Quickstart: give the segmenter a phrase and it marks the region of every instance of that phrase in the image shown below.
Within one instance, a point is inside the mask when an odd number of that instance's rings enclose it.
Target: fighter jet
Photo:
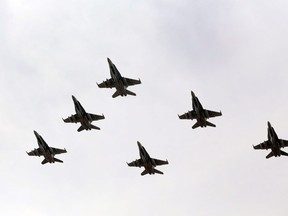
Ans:
[[[196,119],[197,122],[191,127],[194,129],[200,126],[201,127],[211,126],[212,127],[216,127],[216,125],[209,122],[206,119],[213,117],[220,116],[222,115],[221,111],[219,112],[212,111],[204,109],[201,104],[197,97],[195,95],[193,91],[191,91],[192,99],[192,104],[193,110],[186,113],[182,115],[178,115],[179,118],[182,119],[192,119],[190,120]]]
[[[268,140],[261,143],[255,146],[253,144],[253,148],[256,149],[271,149],[271,152],[266,156],[266,160],[267,159],[273,156],[277,157],[278,155],[279,157],[282,155],[288,156],[288,154],[280,149],[288,146],[288,141],[286,140],[279,139],[274,129],[271,125],[269,121],[268,122]]]
[[[44,156],[45,159],[42,162],[42,164],[46,164],[47,162],[51,163],[58,162],[62,163],[64,162],[54,157],[57,154],[67,153],[66,149],[59,149],[51,147],[49,147],[42,137],[35,131],[34,132],[35,136],[36,136],[39,147],[38,149],[35,149],[28,153],[28,152],[26,153],[30,156]]]
[[[131,95],[135,96],[137,95],[133,92],[128,90],[127,87],[133,85],[141,84],[141,80],[140,79],[136,80],[128,78],[122,77],[120,73],[116,67],[109,58],[107,58],[109,65],[111,78],[104,81],[100,84],[97,83],[98,87],[101,88],[116,88],[116,92],[111,96],[114,98],[120,95],[123,96]]]
[[[168,160],[164,161],[160,160],[151,158],[145,149],[140,143],[141,142],[137,141],[138,147],[139,149],[140,159],[134,161],[130,163],[126,163],[129,165],[127,166],[132,166],[139,167],[139,168],[143,166],[145,169],[141,174],[142,176],[149,173],[150,175],[152,174],[159,173],[157,174],[162,174],[164,173],[160,171],[154,168],[154,167],[162,165],[168,164]]]
[[[104,115],[98,115],[87,113],[78,100],[72,95],[72,98],[74,103],[76,114],[62,120],[66,123],[76,123],[80,122],[81,124],[77,131],[79,132],[85,129],[85,130],[89,130],[94,129],[100,130],[100,128],[91,124],[92,121],[96,121],[98,120],[105,119]]]

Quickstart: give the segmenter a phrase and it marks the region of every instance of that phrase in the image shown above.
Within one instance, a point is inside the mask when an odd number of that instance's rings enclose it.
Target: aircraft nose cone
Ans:
[[[39,135],[34,129],[33,133],[34,131],[35,136],[38,136]]]
[[[195,95],[193,91],[191,91],[191,96],[194,97],[195,97]]]
[[[72,99],[75,103],[76,99],[72,94]]]
[[[110,65],[112,64],[112,62],[107,56],[107,60]]]
[[[137,140],[137,144],[140,149],[142,146],[140,142],[138,141]]]
[[[268,127],[271,127],[271,124],[268,120],[267,125],[268,123]]]

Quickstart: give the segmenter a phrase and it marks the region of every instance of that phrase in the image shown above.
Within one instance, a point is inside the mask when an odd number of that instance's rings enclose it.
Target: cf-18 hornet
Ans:
[[[129,165],[127,166],[143,167],[146,169],[141,173],[142,176],[149,173],[150,175],[152,174],[159,173],[157,174],[162,174],[164,173],[160,171],[154,168],[154,167],[162,165],[168,164],[168,162],[167,160],[165,161],[151,158],[143,146],[137,140],[138,147],[139,149],[140,159],[134,161],[130,163],[126,163]]]
[[[208,118],[220,116],[222,115],[221,111],[219,112],[212,111],[204,109],[201,104],[199,100],[196,96],[193,91],[191,91],[192,99],[192,104],[193,110],[186,113],[182,115],[178,115],[179,118],[182,119],[189,119],[191,120],[196,119],[197,122],[191,127],[194,129],[200,126],[201,127],[211,126],[212,127],[216,127],[216,125],[211,123],[212,122],[207,121]]]
[[[72,95],[72,98],[74,103],[76,114],[73,115],[63,120],[65,123],[76,123],[80,122],[81,124],[77,131],[79,132],[85,129],[85,130],[89,130],[94,129],[100,130],[100,128],[91,124],[92,121],[95,121],[100,120],[105,118],[104,115],[98,115],[87,113],[78,100]]]
[[[35,131],[34,131],[39,147],[38,149],[35,149],[28,153],[28,152],[26,153],[30,156],[44,156],[45,159],[42,162],[42,164],[46,164],[47,162],[52,163],[58,162],[63,163],[63,161],[58,159],[54,157],[57,154],[67,153],[66,149],[59,149],[51,147],[49,147],[42,137]]]
[[[140,79],[136,80],[128,78],[122,77],[120,73],[116,67],[109,58],[107,58],[110,70],[110,72],[111,78],[106,80],[99,84],[97,82],[97,84],[99,88],[116,88],[116,92],[111,96],[114,98],[120,95],[123,96],[131,95],[135,96],[137,95],[133,92],[128,90],[127,87],[133,85],[141,84],[141,80]]]
[[[267,149],[265,150],[271,149],[271,152],[266,156],[266,160],[267,159],[273,156],[277,157],[278,155],[279,157],[282,155],[288,156],[288,154],[280,149],[288,146],[288,141],[286,140],[279,139],[274,129],[271,125],[269,121],[268,122],[268,140],[261,143],[255,146],[253,146],[255,150],[256,149]]]

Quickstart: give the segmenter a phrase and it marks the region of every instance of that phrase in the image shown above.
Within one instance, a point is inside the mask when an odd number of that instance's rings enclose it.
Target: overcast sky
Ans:
[[[284,0],[189,0],[140,0],[92,0],[57,1],[53,0],[0,0],[0,89],[1,93],[0,162],[0,215],[11,216],[67,216],[91,215],[114,216],[176,216],[256,216],[287,216],[287,205],[288,157],[265,159],[269,151],[253,150],[252,146],[267,140],[267,121],[271,122],[280,138],[288,139],[287,91],[288,67],[288,2]],[[115,90],[98,88],[96,84],[110,77],[107,56],[111,59],[123,76],[141,80],[142,84],[128,88],[138,96],[111,98]],[[196,93],[204,108],[223,112],[223,117],[210,119],[217,127],[192,129],[193,121],[179,120],[177,116],[191,110],[191,89]],[[106,119],[94,123],[102,130],[76,132],[79,124],[66,124],[61,120],[75,113],[72,94],[79,100],[87,112],[105,115]],[[169,161],[169,165],[158,167],[165,175],[140,175],[143,169],[128,167],[126,163],[139,158],[137,141],[141,142],[152,157]],[[38,147],[33,131],[37,131],[51,147],[67,148],[68,153],[56,156],[65,163],[41,164],[43,157],[29,157],[26,152]]]

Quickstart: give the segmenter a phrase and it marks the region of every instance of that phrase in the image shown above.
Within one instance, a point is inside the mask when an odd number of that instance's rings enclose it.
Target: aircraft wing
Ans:
[[[108,80],[101,82],[103,83],[97,84],[99,88],[111,88],[115,87],[115,83],[113,79],[111,77],[110,79],[106,79]]]
[[[141,159],[137,159],[139,160],[136,160],[130,163],[127,163],[129,167],[130,166],[140,167],[144,166],[143,161]]]
[[[89,113],[88,115],[91,117],[92,121],[101,120],[101,119],[105,119],[104,115],[100,115],[92,114]]]
[[[80,120],[77,114],[73,115],[65,119],[62,120],[66,123],[75,123],[80,122]]]
[[[288,141],[286,140],[279,139],[280,143],[281,143],[281,147],[287,147],[288,145]]]
[[[206,110],[204,111],[208,114],[208,118],[220,116],[222,116],[222,114],[223,113],[214,111]]]
[[[272,146],[270,142],[269,141],[265,141],[255,146],[252,147],[255,149],[271,149]]]
[[[197,116],[195,111],[193,110],[191,111],[190,111],[186,113],[184,113],[184,114],[179,116],[178,114],[179,119],[196,119]]]
[[[29,152],[26,153],[30,156],[42,156],[43,154],[40,148],[36,149],[35,149]]]
[[[54,154],[58,154],[67,153],[66,149],[62,149],[54,148],[52,146],[51,150],[52,149]]]
[[[125,79],[128,86],[134,85],[141,84],[141,80],[140,79],[138,80],[127,78],[123,78]]]
[[[168,163],[167,159],[166,161],[155,159],[153,159],[157,167],[158,166],[168,164]]]

